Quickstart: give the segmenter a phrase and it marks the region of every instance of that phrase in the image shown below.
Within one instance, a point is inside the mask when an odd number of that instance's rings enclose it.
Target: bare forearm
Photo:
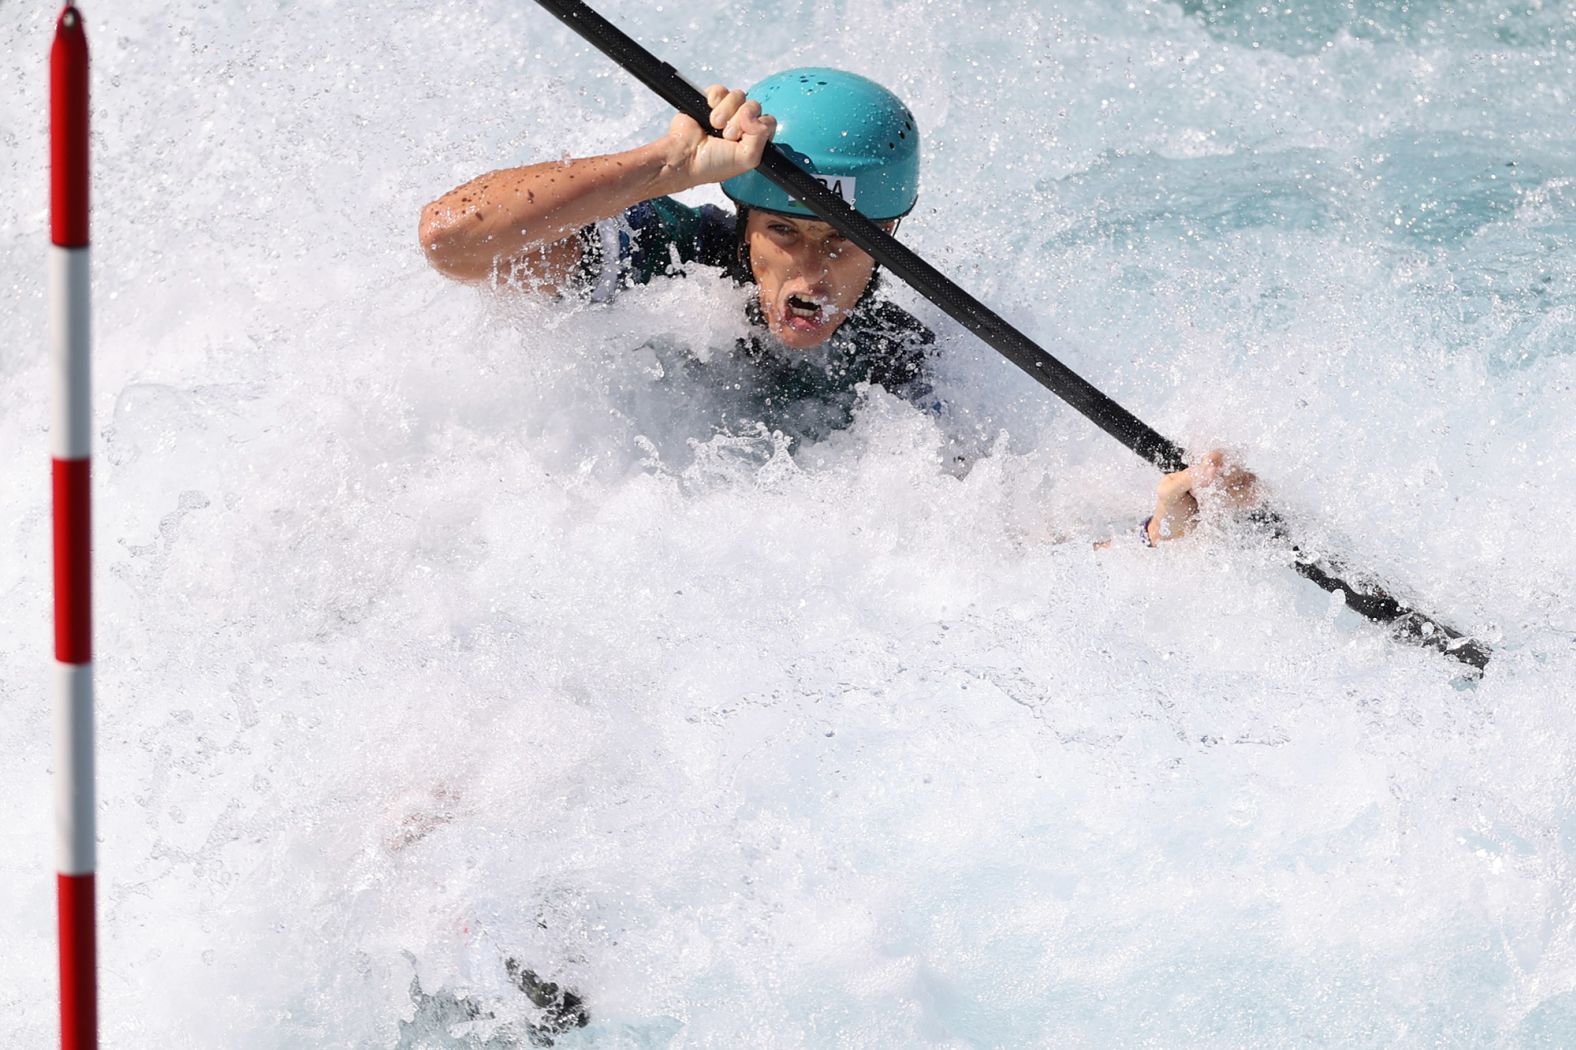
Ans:
[[[501,266],[516,259],[540,271],[537,276],[555,285],[579,259],[579,244],[564,239],[590,223],[616,215],[636,203],[688,188],[665,139],[622,153],[494,171],[456,188],[425,207],[421,216],[420,239],[429,262],[446,275],[467,281],[485,278]]]
[[[665,136],[650,144],[623,153],[502,170],[485,175],[446,194],[422,210],[420,239],[430,264],[447,275],[462,280],[480,280],[498,272],[525,277],[547,292],[562,288],[580,264],[581,240],[570,235],[588,224],[612,216],[639,202],[713,182],[721,182],[755,167],[775,130],[775,119],[762,115],[758,101],[746,102],[742,92],[714,84],[706,89],[713,137],[688,115],[675,115]]]

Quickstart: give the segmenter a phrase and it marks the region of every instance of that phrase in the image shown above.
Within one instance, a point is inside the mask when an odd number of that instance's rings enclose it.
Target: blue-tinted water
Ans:
[[[925,190],[903,238],[1157,428],[1196,449],[1229,443],[1251,462],[1304,533],[1499,649],[1483,681],[1365,627],[1248,537],[1226,532],[1161,550],[1090,547],[1146,514],[1150,470],[940,317],[948,430],[879,395],[846,433],[792,456],[768,435],[711,433],[716,403],[674,397],[668,355],[726,356],[738,327],[738,296],[712,281],[666,282],[592,310],[503,302],[441,281],[414,245],[417,210],[440,191],[494,166],[634,146],[666,125],[662,106],[530,3],[125,5],[86,9],[95,66],[96,456],[104,1044],[131,1047],[498,1047],[522,1044],[535,1014],[502,967],[511,955],[585,992],[593,1022],[560,1044],[587,1047],[1556,1047],[1576,1042],[1573,569],[1576,342],[1576,14],[1568,3],[943,3],[605,4],[606,13],[697,81],[748,82],[794,62],[851,66],[903,92],[925,130]],[[1,18],[0,278],[13,335],[0,362],[0,713],[12,754],[0,825],[0,1009],[18,1047],[54,1039],[48,711],[49,641],[43,70],[53,11],[12,5]],[[991,452],[963,479],[943,467],[958,434]]]

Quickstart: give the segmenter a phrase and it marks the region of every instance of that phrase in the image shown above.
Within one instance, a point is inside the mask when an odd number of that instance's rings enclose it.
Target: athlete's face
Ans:
[[[846,318],[870,281],[875,266],[873,259],[824,222],[750,210],[745,231],[753,274],[758,285],[760,305],[772,334],[785,345],[799,349],[813,348],[828,339]],[[879,224],[890,233],[895,227],[895,222]]]

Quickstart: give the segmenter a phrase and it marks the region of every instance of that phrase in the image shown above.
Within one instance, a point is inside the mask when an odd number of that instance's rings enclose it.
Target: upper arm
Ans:
[[[591,225],[553,243],[532,246],[511,257],[499,258],[485,248],[450,235],[452,217],[435,210],[436,205],[429,205],[422,215],[421,242],[428,262],[448,277],[467,282],[498,280],[552,296],[594,290],[605,293],[614,283],[643,284],[674,269],[674,265],[706,260],[702,251],[704,227],[700,212],[664,196],[637,204],[615,218]]]
[[[482,236],[463,228],[471,217],[480,218],[480,213],[473,210],[458,210],[444,197],[422,208],[418,234],[424,257],[432,267],[448,278],[465,282],[476,282],[492,279],[508,279],[553,294],[568,285],[581,266],[583,254],[582,231],[547,244],[532,245],[511,258],[494,249],[495,239],[493,235]]]
[[[583,275],[587,253],[586,236],[583,230],[571,236],[550,244],[534,246],[511,259],[500,261],[497,267],[497,276],[500,281],[549,296],[556,296],[571,292],[584,285]]]
[[[512,258],[500,258],[485,250],[465,250],[450,245],[424,212],[421,229],[421,240],[424,256],[431,266],[448,278],[468,283],[496,280],[518,285],[523,288],[555,296],[572,288],[585,263],[586,252],[583,231],[551,243],[531,246]]]

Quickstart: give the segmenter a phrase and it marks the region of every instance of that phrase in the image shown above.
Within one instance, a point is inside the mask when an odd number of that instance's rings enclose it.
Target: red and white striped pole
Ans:
[[[97,1043],[93,693],[91,656],[90,495],[89,102],[87,45],[80,12],[68,2],[59,16],[50,58],[51,216],[50,285],[54,387],[52,458],[56,678],[54,703],[61,1043],[63,1050],[95,1050]]]

